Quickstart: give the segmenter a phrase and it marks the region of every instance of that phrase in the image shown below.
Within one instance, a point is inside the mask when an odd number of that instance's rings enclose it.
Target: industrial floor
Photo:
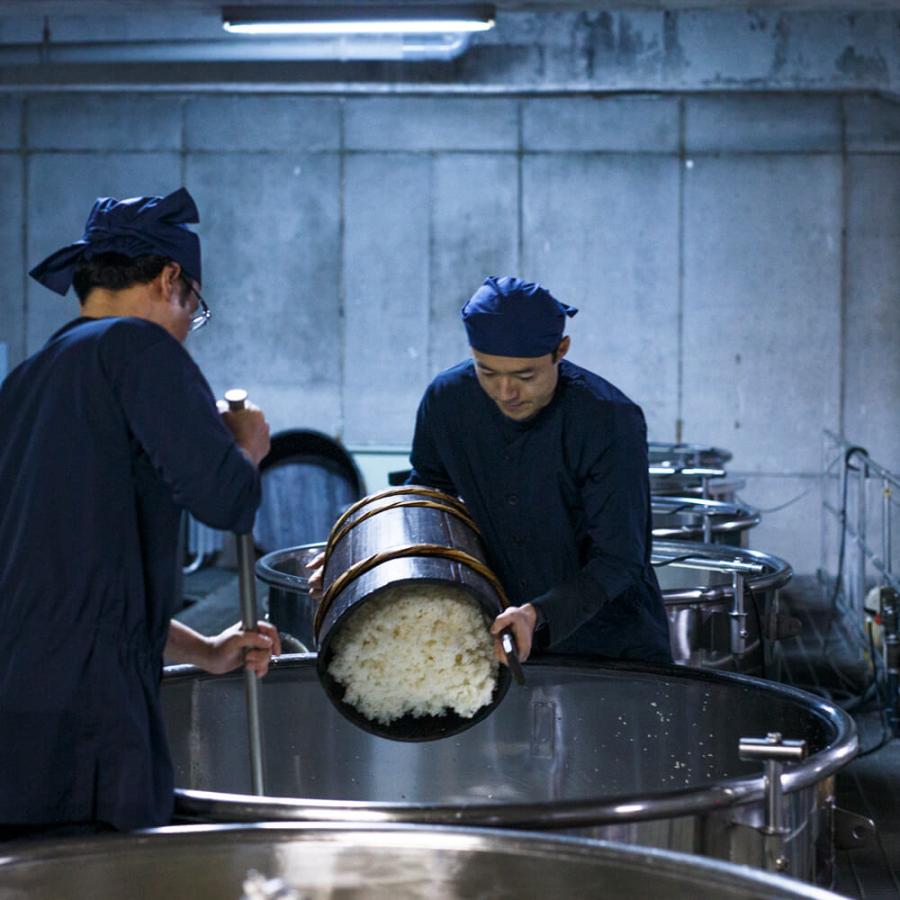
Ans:
[[[900,896],[900,740],[890,737],[874,701],[854,715],[859,730],[861,751],[858,757],[837,776],[837,806],[871,818],[876,824],[875,840],[867,848],[838,852],[835,888],[839,893],[864,900],[898,900]],[[793,579],[781,595],[790,611],[803,621],[803,629],[797,638],[782,642],[778,656],[782,663],[779,679],[846,704],[848,696],[871,683],[871,667],[859,639],[845,616],[832,616],[831,589],[822,587],[814,577]]]
[[[840,894],[862,900],[900,900],[900,740],[887,738],[879,712],[869,706],[854,715],[860,732],[862,754],[837,775],[837,806],[873,819],[877,828],[875,839],[866,848],[837,852],[835,890]],[[839,617],[832,622],[829,595],[812,576],[795,578],[782,594],[786,607],[804,623],[800,636],[781,643],[770,666],[770,676],[839,701],[870,681],[870,671],[862,650],[845,621]],[[202,633],[213,634],[240,619],[236,572],[210,565],[185,578],[184,593],[188,604],[176,617]],[[259,603],[264,607],[266,590],[258,583]]]

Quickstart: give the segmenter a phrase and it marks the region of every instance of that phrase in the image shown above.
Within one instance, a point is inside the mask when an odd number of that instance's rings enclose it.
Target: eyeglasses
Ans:
[[[197,297],[198,305],[191,319],[190,324],[189,333],[196,331],[204,326],[211,319],[211,312],[207,304],[198,290],[187,279],[182,276],[182,279],[190,291]]]

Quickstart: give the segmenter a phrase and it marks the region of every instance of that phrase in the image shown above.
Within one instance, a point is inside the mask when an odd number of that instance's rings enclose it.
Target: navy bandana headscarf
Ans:
[[[146,255],[158,255],[178,262],[187,276],[201,284],[201,254],[199,237],[184,224],[200,222],[195,201],[184,187],[164,197],[152,196],[118,200],[114,198],[97,198],[89,215],[82,238],[52,254],[30,271],[30,276],[58,294],[65,295],[71,284],[75,270],[83,263],[102,253],[115,252],[131,258]]]
[[[574,316],[578,310],[558,301],[540,285],[509,276],[490,276],[463,307],[461,312],[471,348],[490,355],[514,357],[539,357],[555,352],[562,338],[566,318]]]

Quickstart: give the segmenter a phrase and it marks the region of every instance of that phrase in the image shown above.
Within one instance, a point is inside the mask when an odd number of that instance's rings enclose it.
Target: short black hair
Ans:
[[[147,284],[157,277],[171,260],[159,255],[144,255],[136,257],[129,257],[116,252],[107,252],[99,254],[84,262],[75,270],[72,283],[80,302],[83,303],[93,289],[98,288],[114,291],[123,290],[137,284]]]

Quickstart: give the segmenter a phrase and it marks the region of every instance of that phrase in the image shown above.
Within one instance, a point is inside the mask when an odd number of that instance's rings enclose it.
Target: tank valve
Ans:
[[[769,867],[781,872],[788,871],[790,861],[785,852],[785,838],[789,831],[785,819],[785,795],[782,787],[781,778],[785,763],[802,761],[807,755],[807,744],[805,740],[785,740],[779,732],[771,732],[764,738],[741,738],[739,742],[739,759],[763,761],[765,768],[765,804],[766,808],[765,825],[761,830],[766,837],[766,860]]]

